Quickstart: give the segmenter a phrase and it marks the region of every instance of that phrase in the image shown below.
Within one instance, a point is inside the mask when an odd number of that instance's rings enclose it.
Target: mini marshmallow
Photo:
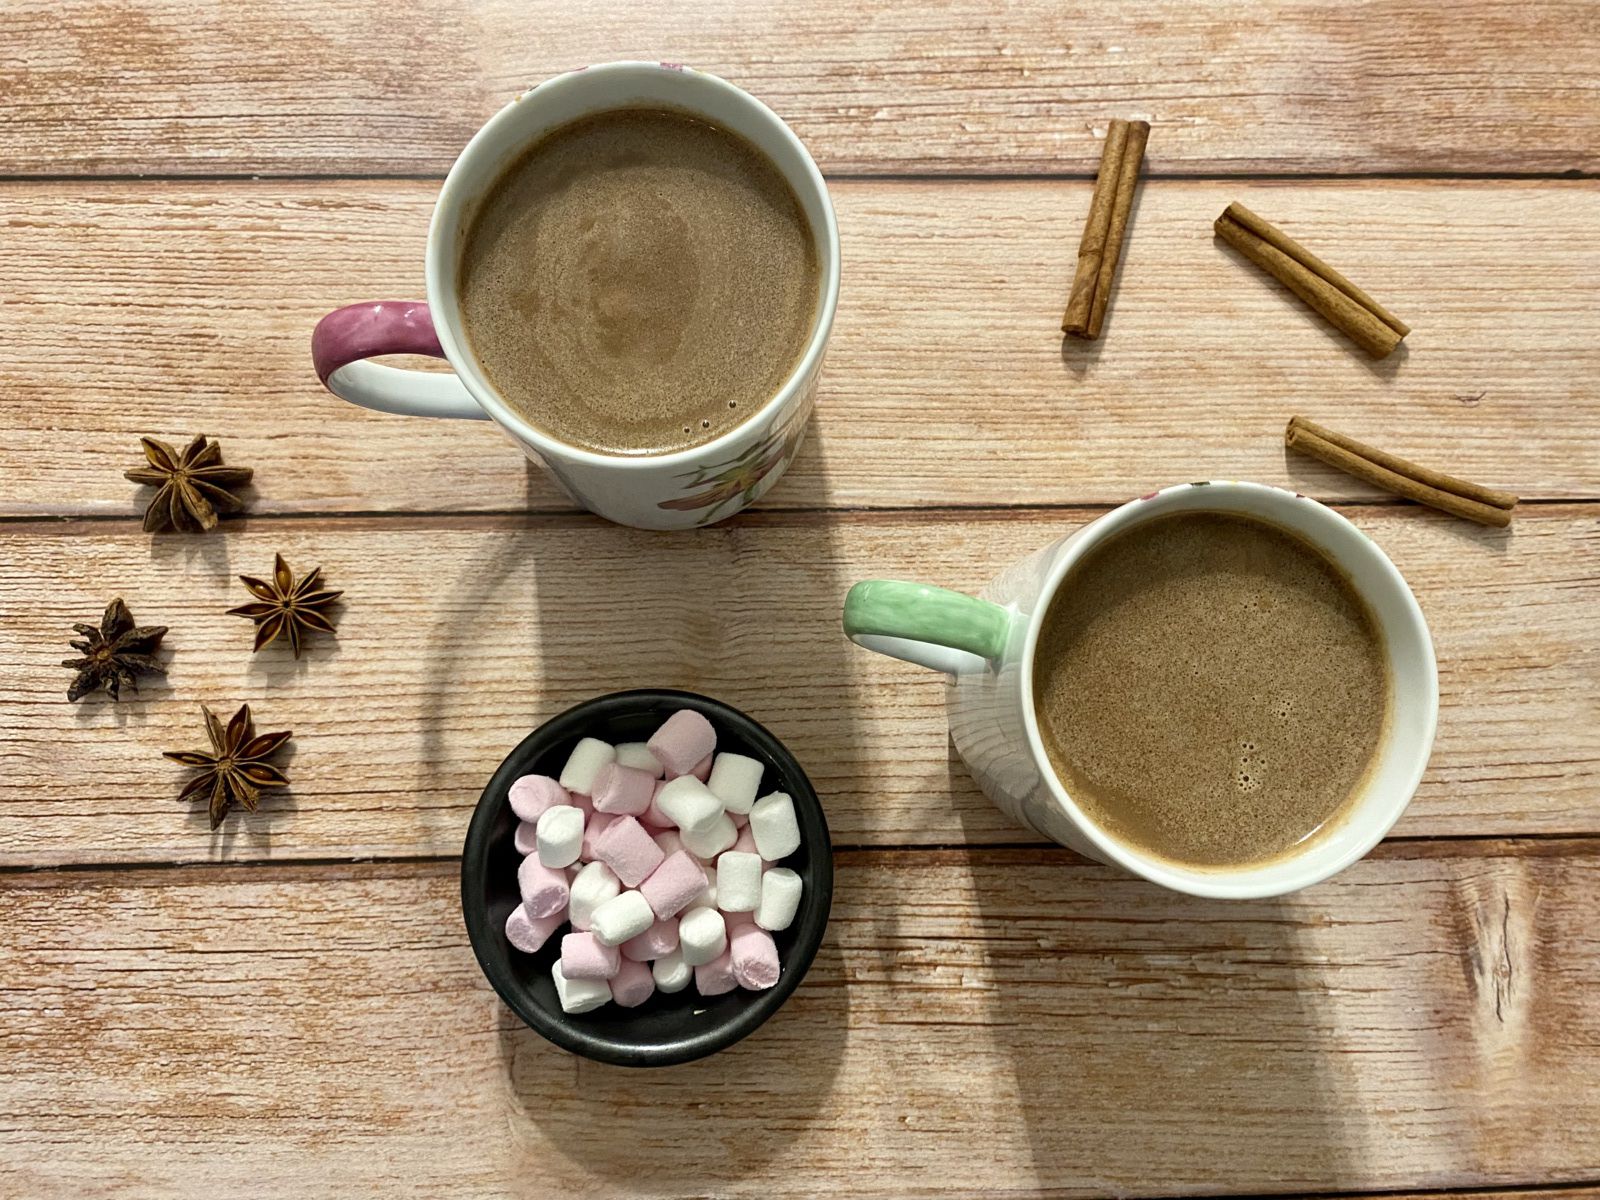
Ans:
[[[620,948],[624,959],[635,961],[648,961],[659,958],[677,949],[679,943],[677,918],[655,920],[649,929],[622,944]]]
[[[621,885],[615,874],[603,862],[591,862],[583,867],[570,883],[569,916],[575,930],[583,931],[590,930],[592,914],[599,905],[619,895],[621,891]]]
[[[609,1001],[612,996],[609,984],[605,980],[583,979],[569,979],[565,974],[559,960],[552,964],[552,976],[562,1011],[568,1014],[593,1011]]]
[[[517,904],[508,916],[505,927],[506,937],[513,947],[526,953],[534,953],[541,949],[553,933],[565,923],[565,913],[559,913],[549,917],[537,918],[531,917],[523,905]]]
[[[622,816],[614,820],[594,842],[594,857],[610,866],[621,882],[628,887],[636,887],[660,865],[666,856],[643,826],[633,816]],[[598,813],[595,820],[601,819]]]
[[[683,962],[681,952],[675,950],[655,960],[651,967],[652,976],[658,990],[665,994],[677,993],[687,987],[693,976],[693,969]]]
[[[764,772],[764,764],[753,758],[729,752],[716,755],[708,781],[708,788],[721,800],[728,813],[748,814],[756,798]]]
[[[733,990],[737,983],[732,967],[730,954],[726,950],[709,963],[697,965],[694,969],[694,978],[697,989],[702,996],[709,997],[724,994]]]
[[[530,774],[521,777],[512,783],[508,791],[508,800],[514,812],[523,821],[536,822],[546,809],[559,805],[571,804],[570,796],[566,789],[556,780],[547,776]]]
[[[705,716],[694,710],[684,709],[673,713],[649,739],[647,747],[669,776],[689,774],[700,762],[714,751],[716,742],[715,730]]]
[[[799,849],[801,838],[793,803],[789,795],[781,792],[775,792],[755,802],[750,813],[749,826],[761,857],[770,862],[779,860]]]
[[[644,771],[619,765],[613,762],[601,767],[594,779],[592,798],[596,812],[642,815],[647,811],[653,798],[655,782],[654,777]]]
[[[530,917],[543,918],[564,913],[568,905],[569,893],[569,881],[564,869],[546,866],[537,857],[531,856],[524,859],[518,870],[518,884],[523,904]]]
[[[705,877],[700,866],[688,852],[681,850],[668,856],[639,886],[639,891],[649,903],[656,916],[663,919],[676,916],[693,901],[705,885]]]
[[[691,966],[698,966],[710,962],[723,953],[727,945],[726,927],[723,915],[714,908],[696,907],[685,913],[679,921],[680,950],[686,963]]]
[[[666,829],[653,835],[653,839],[662,851],[664,856],[669,856],[683,849],[681,837],[676,829]]]
[[[524,855],[535,854],[537,849],[536,827],[535,823],[527,821],[519,821],[514,833],[514,847],[517,853]]]
[[[539,861],[548,867],[563,868],[577,861],[580,856],[585,825],[584,814],[576,807],[563,805],[547,809],[539,818],[536,825],[537,853]]]
[[[656,805],[684,835],[692,831],[708,831],[724,814],[720,800],[701,782],[688,775],[666,782],[656,799]]]
[[[594,807],[590,797],[580,793],[571,793],[571,805],[580,809],[584,814],[586,820],[594,814]]]
[[[619,765],[648,772],[653,778],[660,779],[664,773],[664,768],[644,742],[619,743],[616,747],[616,761]]]
[[[656,918],[648,902],[638,891],[625,891],[596,907],[591,918],[591,930],[596,940],[609,947],[616,947],[650,929]]]
[[[658,829],[673,827],[674,823],[669,815],[662,810],[659,805],[659,797],[666,783],[663,779],[655,781],[650,805],[641,819],[646,823]]]
[[[733,976],[740,986],[753,990],[764,990],[771,987],[778,981],[780,970],[777,948],[771,934],[753,924],[735,930],[729,941],[729,954]]]
[[[748,827],[748,814],[740,813],[730,813],[730,817],[733,821],[736,827],[742,830]]]
[[[738,832],[730,817],[720,812],[711,825],[704,829],[682,829],[680,833],[684,847],[702,859],[712,859],[731,847],[737,838]]]
[[[762,878],[762,860],[758,854],[729,850],[718,856],[716,868],[718,907],[727,913],[755,911],[760,901]]]
[[[598,739],[586,737],[580,740],[574,748],[560,774],[559,784],[569,791],[591,796],[594,780],[601,767],[615,760],[616,752],[613,746]]]
[[[719,908],[718,903],[716,881],[716,873],[714,867],[702,865],[703,877],[705,881],[705,886],[688,907],[692,908],[696,907]]]
[[[761,898],[755,914],[756,924],[767,931],[780,931],[789,927],[795,917],[803,891],[801,876],[788,868],[776,867],[764,872],[761,881]]]
[[[616,946],[603,944],[592,932],[574,932],[563,935],[560,961],[563,973],[568,980],[586,979],[605,980],[612,978],[620,967],[620,954]]]
[[[619,814],[595,813],[587,819],[581,846],[580,857],[583,862],[593,862],[598,856],[596,848],[599,837],[617,821],[621,819]]]
[[[736,825],[739,834],[729,850],[759,854],[753,836],[747,826],[741,827]],[[731,821],[737,819],[730,816]]]
[[[633,1008],[643,1004],[656,989],[650,967],[644,962],[622,961],[617,974],[609,981],[611,996],[620,1007]]]
[[[713,756],[709,753],[686,773],[703,783],[708,781],[713,765]]]

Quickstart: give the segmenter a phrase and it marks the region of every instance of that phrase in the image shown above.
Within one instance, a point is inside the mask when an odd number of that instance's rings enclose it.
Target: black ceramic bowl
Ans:
[[[573,707],[536,729],[507,756],[485,789],[469,826],[463,852],[461,900],[470,941],[485,975],[506,1004],[532,1028],[560,1047],[596,1060],[628,1066],[662,1066],[690,1061],[723,1049],[751,1033],[783,1004],[805,975],[821,942],[830,910],[833,879],[831,847],[822,805],[799,763],[771,733],[748,716],[718,701],[682,691],[641,689],[602,696]],[[717,732],[717,749],[741,753],[767,764],[759,794],[782,790],[792,796],[802,836],[801,848],[781,863],[798,873],[805,884],[800,907],[790,928],[775,934],[782,971],[777,985],[760,993],[739,989],[707,1000],[691,985],[675,995],[654,994],[643,1006],[628,1010],[611,1003],[589,1013],[565,1015],[557,999],[550,968],[559,956],[559,933],[533,956],[514,949],[505,938],[504,922],[520,900],[516,871],[521,860],[512,843],[517,820],[507,801],[508,788],[519,776],[534,773],[557,776],[579,738],[590,735],[614,743],[646,740],[672,712],[685,707],[705,714]]]

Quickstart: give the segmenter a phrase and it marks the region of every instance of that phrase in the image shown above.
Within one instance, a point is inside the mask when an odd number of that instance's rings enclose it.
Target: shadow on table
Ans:
[[[551,1172],[545,1163],[546,1178],[561,1179],[580,1173],[634,1184],[641,1195],[713,1195],[730,1182],[756,1174],[804,1139],[804,1128],[829,1104],[845,1045],[849,1005],[838,948],[830,935],[798,990],[768,1022],[740,1043],[706,1059],[669,1068],[633,1069],[582,1060],[548,1043],[501,1005],[500,1051],[517,1114],[511,1120],[511,1135],[527,1153],[530,1179],[539,1175],[540,1159],[553,1147],[573,1164],[577,1172]]]
[[[986,925],[985,944],[999,1009],[990,1035],[1011,1061],[1037,1185],[1044,1189],[1090,1186],[1158,1193],[1208,1189],[1253,1190],[1270,1183],[1309,1182],[1336,1189],[1351,1175],[1363,1142],[1357,1094],[1326,1038],[1336,1016],[1323,989],[1328,973],[1304,939],[1308,921],[1327,923],[1306,900],[1214,901],[1179,895],[1052,845],[1031,849],[973,851],[973,893]],[[966,769],[952,752],[952,773]]]

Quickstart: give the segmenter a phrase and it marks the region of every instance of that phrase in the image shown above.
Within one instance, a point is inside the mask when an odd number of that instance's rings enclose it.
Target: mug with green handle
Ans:
[[[976,597],[927,585],[889,580],[866,580],[851,588],[844,605],[844,631],[856,644],[948,675],[947,706],[952,740],[986,796],[1014,820],[1086,856],[1114,864],[1171,889],[1207,897],[1248,898],[1282,894],[1314,884],[1358,860],[1383,838],[1407,806],[1428,763],[1438,715],[1437,673],[1431,637],[1417,600],[1387,555],[1343,516],[1307,497],[1266,485],[1236,482],[1180,484],[1129,502],[1010,566]],[[1348,815],[1334,828],[1285,858],[1239,868],[1201,870],[1152,856],[1114,838],[1084,815],[1049,764],[1033,707],[1032,662],[1043,618],[1059,588],[1072,586],[1071,569],[1095,544],[1154,518],[1184,511],[1236,513],[1270,522],[1311,542],[1338,566],[1367,603],[1382,633],[1391,684],[1390,713],[1375,763]]]

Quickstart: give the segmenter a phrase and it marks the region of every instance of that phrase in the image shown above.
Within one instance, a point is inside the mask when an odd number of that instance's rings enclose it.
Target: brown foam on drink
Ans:
[[[738,137],[684,114],[621,109],[582,119],[543,139],[505,172],[484,199],[468,231],[460,277],[462,315],[471,349],[495,389],[526,419],[563,441],[602,453],[659,454],[708,441],[752,415],[778,390],[805,351],[817,307],[818,269],[812,233],[788,184],[768,158]]]
[[[1320,552],[1285,530],[1250,518],[1214,513],[1184,513],[1156,519],[1105,542],[1076,564],[1045,617],[1035,658],[1034,697],[1043,742],[1056,772],[1081,808],[1112,835],[1149,854],[1192,867],[1235,867],[1272,861],[1337,823],[1358,791],[1382,738],[1391,695],[1381,635],[1370,612],[1344,577]]]

